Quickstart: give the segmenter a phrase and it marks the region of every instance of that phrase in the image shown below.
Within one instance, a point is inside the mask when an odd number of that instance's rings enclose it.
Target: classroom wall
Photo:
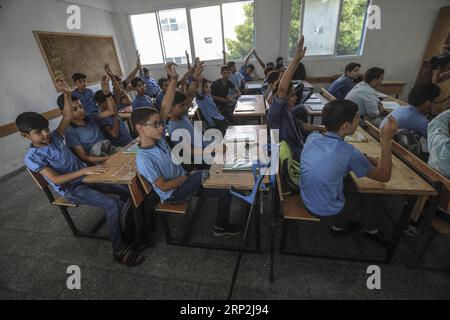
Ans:
[[[27,111],[45,112],[57,107],[56,102],[57,94],[33,34],[33,30],[59,32],[72,32],[66,29],[66,9],[69,3],[53,0],[41,0],[37,1],[25,0],[0,0],[0,37],[2,44],[0,55],[0,126],[12,122],[19,113]],[[96,6],[106,8],[112,9],[112,3],[108,1],[97,1],[91,1],[90,7],[81,6],[81,28],[77,33],[108,35],[113,35],[117,46],[118,40],[116,33],[112,13],[106,10],[92,8]],[[28,143],[17,133],[0,139],[0,177],[19,169],[23,166],[23,159]],[[58,119],[50,122],[53,129],[57,124]],[[119,60],[122,60],[119,48]]]

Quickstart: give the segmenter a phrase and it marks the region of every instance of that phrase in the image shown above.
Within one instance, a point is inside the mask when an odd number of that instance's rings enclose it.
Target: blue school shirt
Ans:
[[[302,122],[298,120],[290,110],[288,110],[287,102],[287,98],[280,98],[276,95],[273,100],[268,112],[268,124],[271,129],[279,129],[279,137],[280,141],[285,141],[289,144],[294,159],[300,159],[300,154],[302,151],[305,139],[302,132],[303,126]]]
[[[225,118],[220,112],[211,96],[207,95],[202,95],[198,93],[197,92],[196,102],[203,116],[207,122],[209,126],[213,127],[216,125],[214,119],[216,119],[222,122]]]
[[[133,100],[132,105],[132,109],[133,111],[138,108],[151,107],[153,107],[153,104],[150,97],[146,95],[143,96],[137,95],[135,99]]]
[[[233,83],[235,87],[241,90],[245,89],[245,85],[244,76],[239,72],[238,72],[231,74],[231,75],[229,80]],[[235,93],[233,90],[229,90],[228,95],[228,96],[232,96],[236,94]]]
[[[426,116],[418,112],[416,108],[412,106],[405,107],[399,107],[389,114],[396,119],[399,129],[404,129],[411,130],[426,138],[427,138],[427,134],[429,121]],[[387,116],[380,124],[380,129],[384,127],[387,122],[388,118]]]
[[[71,151],[64,143],[63,137],[57,132],[53,131],[51,135],[51,141],[49,145],[37,148],[32,145],[31,144],[25,156],[24,161],[27,168],[33,172],[38,173],[43,169],[48,167],[53,169],[58,175],[62,175],[78,171],[84,168],[85,166]],[[81,184],[83,177],[77,179],[63,185],[57,185],[46,179],[55,191],[62,196],[65,196],[67,191],[72,187]]]
[[[156,80],[152,78],[144,78],[144,79],[146,86],[146,93],[151,97],[156,97],[157,95],[161,90]]]
[[[450,178],[450,135],[449,131],[450,117],[450,110],[448,110],[443,112],[431,121],[428,127],[428,146],[430,153],[428,164],[433,168],[448,178]]]
[[[328,91],[335,97],[339,100],[343,100],[355,85],[355,83],[353,79],[344,75],[345,76],[342,76],[336,80],[329,86]]]
[[[247,75],[246,71],[247,65],[243,65],[240,70],[240,73],[243,77],[245,81],[253,81],[253,78],[251,76]]]
[[[153,183],[161,177],[167,181],[186,175],[186,172],[181,165],[174,164],[171,158],[171,152],[164,138],[157,140],[156,145],[149,147],[140,147],[136,157],[136,166],[139,173],[150,183],[151,183],[155,191],[163,202],[170,199],[175,189],[167,191],[162,191]]]
[[[124,147],[128,145],[133,139],[130,134],[125,124],[126,123],[119,118],[118,117],[119,125],[119,132],[117,138],[114,138],[110,136],[108,136],[109,139],[114,146],[120,147]],[[112,129],[114,125],[114,118],[115,117],[111,116],[110,117],[103,119],[99,120],[98,123],[101,129],[109,125]]]
[[[194,148],[194,132],[197,132],[197,136],[200,137],[201,145],[202,147],[206,147],[206,145],[203,141],[203,134],[200,130],[195,127],[194,126],[187,115],[185,115],[178,121],[169,120],[167,126],[169,134],[171,138],[175,130],[180,129],[184,129],[188,131],[189,133],[190,143]],[[175,144],[177,144],[181,142],[185,143],[184,142],[185,137],[184,136],[177,141],[174,141],[170,140]]]
[[[310,134],[306,142],[301,155],[301,171],[300,186],[301,196],[306,207],[313,213],[320,216],[330,216],[338,214],[343,208],[345,204],[345,199],[343,189],[343,180],[351,170],[358,177],[364,177],[372,169],[372,165],[364,155],[352,145],[344,141],[340,136],[335,133],[328,132],[324,134],[316,133]]]
[[[76,96],[80,101],[84,108],[87,115],[88,114],[97,113],[98,111],[98,107],[95,101],[94,97],[94,93],[92,90],[87,88],[84,93],[79,92],[76,88],[72,93],[72,95]]]
[[[71,148],[81,145],[87,154],[89,154],[91,150],[93,145],[100,141],[106,140],[103,134],[97,121],[99,121],[98,114],[91,114],[85,116],[85,126],[78,126],[72,123],[65,131],[65,135],[67,146]]]
[[[163,91],[160,91],[157,96],[156,99],[155,103],[155,107],[160,111],[165,94]]]

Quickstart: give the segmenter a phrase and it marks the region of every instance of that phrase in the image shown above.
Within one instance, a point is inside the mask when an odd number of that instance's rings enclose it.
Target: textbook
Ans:
[[[368,142],[367,138],[361,133],[357,131],[352,135],[350,136],[346,136],[344,140],[347,142]]]
[[[400,104],[398,102],[394,101],[382,101],[382,102],[384,109],[391,111],[392,111],[400,107]]]
[[[312,98],[312,97],[306,101],[305,104],[322,104],[322,100],[316,97],[317,98]]]
[[[252,169],[253,163],[248,157],[239,159],[240,158],[235,157],[231,163],[225,163],[223,167],[224,172],[225,171],[251,171]]]
[[[225,141],[228,142],[255,142],[255,133],[253,132],[238,132],[228,131],[225,137]]]
[[[308,104],[309,108],[313,111],[323,111],[321,110],[325,107],[324,106],[323,104]]]

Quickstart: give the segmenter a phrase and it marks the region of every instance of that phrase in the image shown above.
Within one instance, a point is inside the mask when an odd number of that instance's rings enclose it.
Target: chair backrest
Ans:
[[[137,174],[138,178],[144,191],[146,195],[148,195],[152,192],[153,188],[151,184],[141,175],[138,172]]]
[[[337,100],[336,97],[335,97],[326,89],[322,87],[321,90],[321,92],[322,96],[323,96],[330,101],[334,101]]]
[[[27,168],[27,170],[33,179],[34,181],[41,190],[43,190],[48,187],[48,183],[41,174],[37,173],[36,173],[32,171]]]

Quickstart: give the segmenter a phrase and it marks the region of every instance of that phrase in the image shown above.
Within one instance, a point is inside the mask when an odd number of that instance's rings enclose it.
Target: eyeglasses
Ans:
[[[164,126],[164,122],[160,121],[156,122],[153,122],[149,121],[144,124],[144,126],[151,126],[156,129],[157,129]]]

